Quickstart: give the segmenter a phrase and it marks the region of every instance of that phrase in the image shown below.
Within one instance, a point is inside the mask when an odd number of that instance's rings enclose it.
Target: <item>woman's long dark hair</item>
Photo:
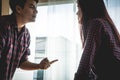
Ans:
[[[81,38],[83,42],[83,47],[85,42],[85,41],[87,34],[86,35],[87,32],[86,31],[88,26],[86,26],[86,25],[88,21],[89,20],[95,18],[102,18],[107,20],[111,26],[112,28],[115,32],[115,33],[117,36],[120,42],[120,37],[119,33],[116,28],[113,22],[108,13],[105,5],[103,0],[77,0],[78,7],[80,7],[82,12],[82,24],[83,26],[81,28],[81,33],[82,31]]]

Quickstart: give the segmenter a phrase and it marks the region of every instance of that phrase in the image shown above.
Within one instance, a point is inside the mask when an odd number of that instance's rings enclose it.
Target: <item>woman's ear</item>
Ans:
[[[17,5],[16,8],[16,13],[20,14],[22,9],[21,7]]]

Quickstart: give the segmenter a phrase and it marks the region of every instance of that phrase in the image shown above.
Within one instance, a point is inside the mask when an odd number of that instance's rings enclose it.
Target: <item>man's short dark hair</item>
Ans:
[[[24,8],[24,6],[27,0],[9,0],[9,3],[10,7],[13,12],[16,12],[16,5],[21,6],[19,7]],[[37,2],[35,3],[38,3],[38,0],[33,0]]]

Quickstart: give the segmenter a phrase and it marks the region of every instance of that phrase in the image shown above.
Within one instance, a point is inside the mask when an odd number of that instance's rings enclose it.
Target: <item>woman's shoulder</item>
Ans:
[[[97,24],[95,25],[99,24],[103,24],[107,23],[107,20],[106,20],[102,18],[95,18],[88,21],[89,24]]]
[[[95,28],[96,27],[97,28],[99,28],[97,27],[106,29],[110,28],[111,25],[109,23],[106,19],[100,18],[95,18],[88,21],[89,26],[93,27],[92,26]]]
[[[93,18],[95,19],[90,19],[87,23],[87,27],[88,25],[90,30],[90,28],[93,29],[97,28],[95,29],[102,28],[104,25],[105,20],[101,18]]]

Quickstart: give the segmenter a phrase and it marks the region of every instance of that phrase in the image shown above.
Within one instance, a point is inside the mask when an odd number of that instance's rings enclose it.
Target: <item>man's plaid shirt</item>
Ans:
[[[15,17],[12,13],[12,15],[9,15],[0,17],[0,80],[12,80],[12,78],[17,67],[19,67],[21,63],[27,60],[28,53],[29,55],[30,53],[30,51],[28,47],[29,47],[30,41],[30,35],[27,28],[26,29],[25,25],[19,33],[18,30]]]

